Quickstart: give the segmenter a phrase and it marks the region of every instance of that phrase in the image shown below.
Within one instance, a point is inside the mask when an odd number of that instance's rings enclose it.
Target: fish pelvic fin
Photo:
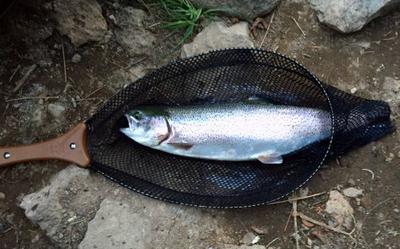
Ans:
[[[167,143],[171,146],[179,149],[188,150],[192,148],[193,146],[193,144],[183,143]]]
[[[264,155],[261,155],[257,157],[257,160],[264,164],[281,164],[283,163],[283,159],[281,155],[275,154],[268,154]]]

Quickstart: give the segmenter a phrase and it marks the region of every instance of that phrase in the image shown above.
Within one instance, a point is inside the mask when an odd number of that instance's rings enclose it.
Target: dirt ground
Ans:
[[[157,68],[178,56],[180,52],[173,49],[180,34],[171,35],[157,25],[151,28],[158,39],[153,54],[129,58],[113,39],[105,43],[92,43],[76,48],[64,37],[52,29],[54,25],[46,12],[31,3],[12,8],[0,21],[0,145],[8,145],[37,142],[60,134],[91,115],[101,104],[121,87],[110,81],[114,72],[124,70],[131,75],[129,69],[134,64],[150,64]],[[400,80],[400,12],[393,12],[370,23],[362,31],[348,35],[343,35],[319,24],[309,6],[301,1],[284,1],[275,11],[264,18],[270,28],[264,41],[265,29],[256,29],[253,34],[256,45],[269,50],[275,50],[296,59],[317,75],[322,80],[343,90],[363,97],[390,101],[395,125],[400,125],[400,103],[396,97],[400,90],[387,85],[390,79]],[[364,196],[358,200],[352,199],[351,203],[355,210],[356,227],[352,239],[348,236],[300,224],[301,248],[400,248],[400,136],[398,132],[351,152],[336,161],[331,161],[306,185],[311,194],[354,185],[364,191]],[[0,200],[0,226],[7,226],[0,229],[0,248],[54,248],[53,244],[40,229],[28,220],[18,205],[22,195],[35,191],[46,185],[53,174],[67,165],[59,162],[21,164],[14,167],[0,169],[0,192],[5,193],[5,198]],[[214,214],[224,218],[227,233],[239,242],[245,233],[255,228],[264,231],[259,244],[267,245],[272,241],[273,248],[295,248],[292,221],[285,227],[292,208],[290,203],[240,210],[215,211]],[[327,221],[322,211],[328,195],[300,201],[298,210],[321,221]],[[54,102],[63,103],[66,109],[66,116],[56,120],[44,111],[37,111]],[[19,91],[13,92],[16,83],[26,72],[26,68],[34,64],[39,65]],[[75,53],[82,54],[82,60],[75,64],[70,60]],[[113,11],[106,3],[102,2],[103,12],[109,14]],[[138,3],[125,1],[123,3],[146,9]],[[151,15],[155,23],[160,22],[159,15]],[[65,76],[62,50],[65,56]],[[109,22],[109,29],[114,28]]]

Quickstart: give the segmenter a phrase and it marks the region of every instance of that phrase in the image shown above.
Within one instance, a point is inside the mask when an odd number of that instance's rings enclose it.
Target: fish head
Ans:
[[[164,115],[160,114],[147,112],[144,110],[133,110],[125,115],[128,121],[129,128],[125,128],[121,129],[124,134],[131,138],[135,141],[141,144],[153,147],[158,145],[169,137],[170,133],[170,127],[167,119]]]

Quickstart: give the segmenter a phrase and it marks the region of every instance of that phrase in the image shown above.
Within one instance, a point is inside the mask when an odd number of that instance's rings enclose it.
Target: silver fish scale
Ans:
[[[178,143],[199,144],[226,144],[262,146],[264,150],[271,150],[276,151],[280,154],[285,154],[302,147],[313,142],[329,136],[330,132],[330,117],[328,112],[316,109],[291,106],[267,105],[263,103],[257,104],[238,103],[234,104],[213,105],[208,107],[200,106],[172,108],[166,109],[170,114],[168,121],[175,131],[175,136],[173,141]]]

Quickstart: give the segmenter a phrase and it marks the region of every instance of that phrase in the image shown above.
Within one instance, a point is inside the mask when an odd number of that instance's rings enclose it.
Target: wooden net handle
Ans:
[[[67,133],[57,138],[42,142],[30,145],[26,145],[11,147],[0,147],[0,168],[11,165],[30,161],[55,159],[69,162],[77,164],[83,167],[88,167],[90,162],[87,144],[87,128],[84,123],[80,123]]]

